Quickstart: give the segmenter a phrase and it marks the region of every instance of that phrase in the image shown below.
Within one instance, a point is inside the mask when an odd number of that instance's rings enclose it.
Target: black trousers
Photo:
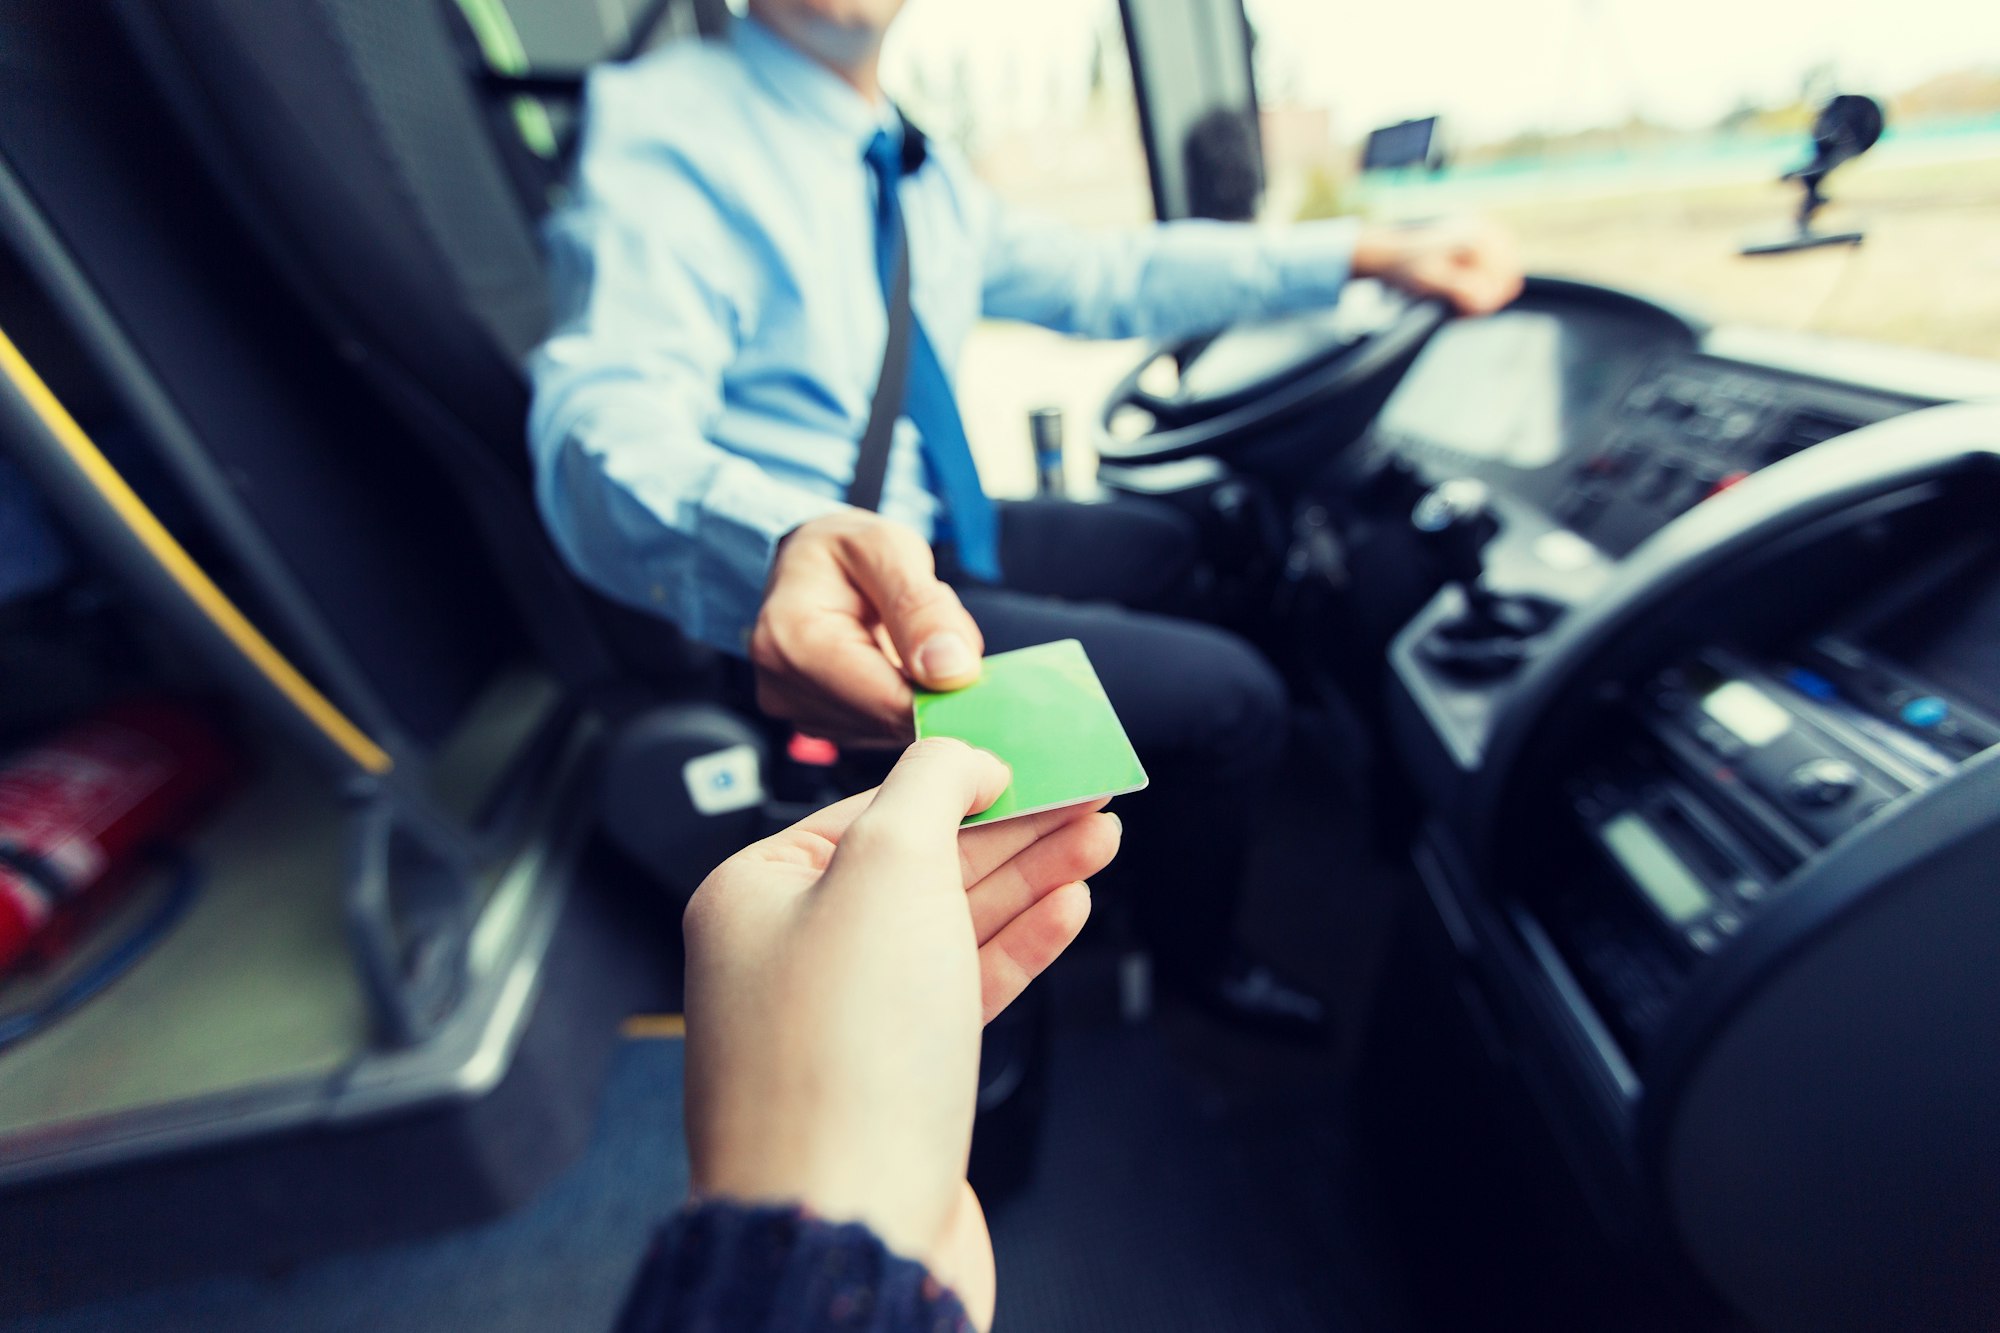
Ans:
[[[1192,522],[1169,506],[1125,498],[1101,506],[1042,499],[1001,505],[1001,546],[1007,586],[997,588],[960,577],[945,550],[939,564],[982,629],[990,653],[1067,638],[1081,640],[1151,777],[1149,789],[1114,803],[1126,827],[1123,850],[1103,884],[1129,897],[1136,922],[1164,972],[1186,976],[1219,966],[1234,939],[1250,816],[1282,754],[1288,715],[1287,693],[1275,670],[1250,643],[1222,629],[1166,613],[1198,557]]]

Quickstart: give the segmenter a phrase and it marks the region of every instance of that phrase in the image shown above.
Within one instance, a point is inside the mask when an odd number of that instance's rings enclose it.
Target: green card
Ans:
[[[1139,790],[1147,785],[1148,778],[1080,642],[1066,640],[986,657],[980,682],[950,693],[916,692],[915,717],[917,737],[948,736],[1000,755],[1013,769],[1013,782],[989,809],[964,821],[968,825],[988,823]]]

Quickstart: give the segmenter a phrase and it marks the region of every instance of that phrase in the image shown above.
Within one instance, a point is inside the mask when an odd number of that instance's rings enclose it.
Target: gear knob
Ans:
[[[1412,513],[1412,524],[1424,545],[1433,553],[1446,576],[1470,589],[1475,589],[1484,571],[1484,549],[1501,530],[1501,522],[1492,505],[1490,488],[1483,482],[1472,479],[1455,479],[1436,486],[1419,501]]]
[[[1464,680],[1494,680],[1513,672],[1527,659],[1530,642],[1554,624],[1564,610],[1559,604],[1529,592],[1497,593],[1485,585],[1485,550],[1503,527],[1486,483],[1471,479],[1456,479],[1435,487],[1420,500],[1411,514],[1412,527],[1443,573],[1463,591],[1464,606],[1460,613],[1436,622],[1419,649],[1437,669]]]

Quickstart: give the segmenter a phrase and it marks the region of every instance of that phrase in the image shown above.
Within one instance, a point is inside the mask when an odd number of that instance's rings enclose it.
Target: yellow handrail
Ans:
[[[120,475],[18,350],[4,330],[0,330],[0,372],[13,385],[93,488],[201,612],[284,697],[354,763],[371,774],[385,774],[394,767],[392,757],[342,713],[275,648],[199,566]]]

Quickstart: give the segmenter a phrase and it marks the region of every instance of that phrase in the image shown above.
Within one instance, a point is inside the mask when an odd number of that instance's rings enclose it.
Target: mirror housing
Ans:
[[[1828,175],[1841,164],[1863,154],[1879,140],[1886,124],[1883,108],[1875,99],[1857,94],[1839,94],[1830,99],[1817,116],[1812,133],[1813,156],[1806,164],[1786,174],[1783,180],[1800,182],[1804,191],[1793,234],[1776,241],[1744,245],[1741,253],[1747,256],[1779,254],[1831,245],[1859,245],[1865,237],[1860,230],[1826,233],[1813,230],[1813,219],[1828,201],[1820,187]]]

